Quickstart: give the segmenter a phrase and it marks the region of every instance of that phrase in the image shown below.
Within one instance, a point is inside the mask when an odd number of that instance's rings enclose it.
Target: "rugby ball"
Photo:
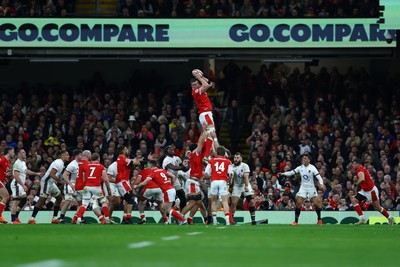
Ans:
[[[192,71],[192,75],[195,76],[200,75],[201,77],[204,76],[203,72],[201,70],[197,69],[193,69]]]

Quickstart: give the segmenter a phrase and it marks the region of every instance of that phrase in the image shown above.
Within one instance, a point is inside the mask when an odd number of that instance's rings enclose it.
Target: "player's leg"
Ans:
[[[303,205],[305,198],[305,197],[298,195],[296,197],[295,217],[295,222],[291,224],[294,226],[298,224],[299,217],[301,212],[301,206]]]
[[[122,224],[133,224],[133,222],[131,216],[132,211],[134,202],[134,195],[132,189],[128,183],[127,181],[123,181],[119,183],[118,182],[117,188],[119,193],[125,201],[124,204],[124,213],[123,217]]]
[[[0,182],[0,223],[7,223],[7,222],[3,217],[2,215],[3,211],[4,210],[9,199],[9,194],[7,190],[4,185]]]
[[[363,212],[359,203],[366,200],[365,192],[362,190],[358,192],[356,196],[351,198],[351,201],[355,211],[356,211],[359,217],[359,221],[354,225],[360,225],[365,223],[366,221],[363,215]]]
[[[34,209],[32,213],[31,218],[28,220],[28,224],[36,224],[36,223],[35,219],[39,211],[44,204],[45,204],[46,200],[49,197],[45,194],[41,194],[39,198],[39,199],[34,207]]]
[[[251,219],[252,224],[255,225],[256,225],[255,214],[256,209],[255,204],[254,197],[252,193],[250,194],[245,194],[245,197],[249,205],[249,211]]]
[[[20,185],[16,180],[11,183],[11,196],[13,200],[11,206],[11,223],[14,224],[19,224],[21,223],[18,217],[21,208],[19,209],[20,206],[24,206],[27,200],[26,198],[26,194],[24,190],[21,185]]]
[[[318,195],[316,190],[314,188],[314,191],[311,196],[311,200],[315,207],[315,208],[317,215],[317,221],[318,225],[323,225],[322,219],[321,217],[321,213],[322,201],[320,197]]]
[[[227,194],[223,195],[221,195],[221,200],[224,212],[226,223],[226,225],[230,225],[230,214],[229,210],[230,208],[228,203],[228,199],[229,195]]]
[[[372,191],[370,191],[371,196],[367,198],[371,201],[374,208],[374,209],[378,211],[387,218],[390,226],[392,226],[394,223],[394,218],[390,216],[387,210],[380,205],[380,202],[378,192],[378,190],[375,186]]]
[[[53,208],[53,218],[51,222],[53,224],[57,224],[61,221],[56,217],[58,217],[58,213],[60,209],[60,207],[62,200],[62,195],[60,191],[57,186],[53,184],[52,187],[51,191],[51,195],[56,198],[56,201]]]

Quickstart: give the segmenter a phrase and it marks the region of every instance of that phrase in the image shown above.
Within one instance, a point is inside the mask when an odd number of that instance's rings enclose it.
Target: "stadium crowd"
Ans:
[[[120,0],[116,7],[116,16],[129,17],[190,18],[203,18],[212,17],[212,18],[237,17],[289,18],[310,17],[358,18],[363,18],[378,17],[379,4],[379,0],[242,0],[140,0]],[[9,17],[56,17],[85,16],[85,14],[75,14],[75,0],[2,0],[0,8],[0,16]]]
[[[306,65],[303,70],[297,68],[291,69],[283,63],[273,63],[261,66],[255,75],[247,66],[241,68],[232,61],[214,78],[217,89],[208,93],[214,107],[214,116],[218,133],[226,124],[229,129],[229,135],[240,143],[245,143],[250,152],[243,155],[243,161],[250,166],[250,181],[254,191],[257,210],[295,210],[294,197],[300,185],[298,177],[286,178],[277,174],[296,168],[299,163],[299,157],[305,153],[309,153],[323,180],[326,190],[317,189],[325,210],[352,210],[351,197],[358,193],[354,180],[354,174],[349,166],[353,157],[359,157],[372,176],[378,189],[382,207],[388,210],[400,210],[400,130],[399,95],[390,90],[385,91],[362,69],[357,70],[350,67],[346,73],[340,73],[337,68],[327,69],[322,66],[316,74]],[[174,155],[184,159],[190,145],[198,142],[201,128],[189,89],[173,90],[160,88],[160,77],[153,73],[145,75],[138,70],[127,83],[122,85],[108,84],[98,73],[75,89],[64,88],[60,85],[31,85],[23,82],[18,90],[3,90],[0,107],[0,154],[7,148],[25,149],[27,168],[35,173],[27,176],[26,182],[28,201],[23,209],[31,211],[38,198],[41,177],[55,159],[58,151],[70,151],[72,161],[74,150],[89,150],[100,155],[100,161],[106,168],[117,159],[119,149],[126,146],[130,148],[130,158],[141,161],[152,154],[161,166],[168,149],[172,147]],[[55,200],[50,197],[41,208],[51,210]],[[307,199],[301,210],[314,210],[314,206]],[[225,144],[232,154],[239,152],[240,147]],[[248,201],[239,201],[239,208],[248,210]],[[367,200],[361,204],[363,210],[373,209]],[[218,97],[217,90],[224,93],[224,97]],[[138,172],[134,170],[132,179],[136,178]],[[77,202],[72,202],[72,207],[77,209]],[[148,203],[147,209],[155,207]]]

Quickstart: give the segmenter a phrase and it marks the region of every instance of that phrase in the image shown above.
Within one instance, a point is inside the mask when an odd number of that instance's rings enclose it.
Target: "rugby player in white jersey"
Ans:
[[[26,175],[34,175],[39,176],[40,174],[27,169],[26,160],[26,153],[24,149],[20,149],[17,153],[17,160],[14,162],[12,171],[14,179],[11,183],[11,187],[12,195],[13,200],[11,210],[11,223],[14,224],[21,224],[21,223],[18,217],[20,211],[24,206],[27,201],[27,196],[26,194],[27,188],[25,184],[26,179]]]
[[[298,221],[300,214],[300,210],[305,199],[309,199],[313,202],[315,206],[318,219],[318,224],[321,225],[323,224],[321,217],[321,211],[322,201],[318,196],[314,181],[314,177],[318,179],[318,188],[324,191],[326,189],[323,183],[322,178],[314,165],[310,164],[311,157],[308,153],[304,153],[301,158],[303,164],[293,170],[277,174],[286,177],[296,175],[294,174],[299,174],[301,179],[301,185],[299,190],[296,196],[295,221],[290,225],[294,226],[298,226]]]
[[[112,214],[114,209],[120,204],[121,200],[121,195],[120,195],[116,185],[116,178],[118,173],[117,168],[117,161],[114,161],[107,169],[107,175],[109,180],[110,192],[107,191],[107,188],[105,183],[103,181],[103,190],[105,193],[109,202],[109,215],[111,223],[113,223]]]
[[[249,210],[252,224],[254,225],[256,224],[255,217],[255,211],[254,192],[249,181],[250,168],[246,163],[242,162],[242,156],[240,152],[237,152],[234,156],[234,161],[232,165],[233,175],[233,188],[231,196],[231,202],[232,218],[236,210],[237,203],[243,192],[245,198],[249,204]]]
[[[64,224],[65,222],[65,215],[76,195],[75,190],[76,179],[78,175],[79,171],[79,163],[81,162],[82,158],[82,151],[78,150],[74,150],[73,152],[74,160],[73,160],[68,164],[63,173],[63,177],[65,184],[63,185],[64,201],[64,202],[61,208],[60,220],[59,224]]]
[[[36,224],[35,218],[40,209],[45,202],[48,197],[52,196],[56,198],[56,201],[54,205],[54,209],[53,218],[51,223],[56,224],[60,223],[57,217],[58,212],[60,209],[60,204],[62,200],[62,196],[60,191],[56,184],[59,183],[63,183],[63,181],[60,177],[65,164],[69,159],[69,153],[65,150],[60,150],[58,153],[59,158],[52,162],[45,174],[41,179],[40,184],[40,197],[34,208],[31,218],[28,220],[28,224]]]
[[[179,198],[180,202],[180,210],[182,210],[186,205],[186,196],[178,177],[178,171],[181,170],[185,172],[186,172],[188,168],[182,165],[182,161],[179,157],[175,156],[174,155],[174,151],[171,145],[168,145],[165,149],[166,153],[166,157],[164,159],[162,163],[162,168],[166,170],[168,171],[166,172],[173,174],[176,178],[174,181],[173,185],[176,191],[176,196]]]

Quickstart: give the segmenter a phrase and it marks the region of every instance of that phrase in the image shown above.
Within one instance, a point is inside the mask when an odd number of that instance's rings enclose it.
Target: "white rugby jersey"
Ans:
[[[107,174],[111,176],[115,179],[117,175],[118,171],[117,170],[117,161],[113,162],[107,169]]]
[[[315,187],[314,178],[317,178],[320,184],[323,184],[323,181],[318,171],[314,165],[310,164],[307,166],[301,165],[294,169],[294,170],[282,173],[285,176],[289,176],[293,175],[297,173],[300,174],[301,180],[301,186],[309,188],[313,188]]]
[[[237,166],[234,164],[231,165],[232,170],[234,175],[233,182],[234,186],[238,186],[240,187],[245,185],[245,181],[244,176],[245,173],[250,173],[250,169],[248,165],[248,164],[241,162],[241,164]]]
[[[167,165],[171,163],[172,164],[175,166],[179,166],[182,162],[182,161],[179,157],[175,156],[171,157],[170,156],[166,156],[163,161],[162,166],[163,169],[167,170],[167,172],[173,174],[176,178],[174,184],[173,184],[175,188],[181,186],[180,182],[178,178],[178,172],[166,167]]]
[[[78,175],[79,169],[79,163],[75,160],[73,160],[67,165],[66,170],[67,171],[70,173],[70,178],[69,178],[72,183],[75,183]]]
[[[57,171],[56,176],[60,177],[61,174],[63,169],[64,169],[64,162],[60,159],[56,159],[58,160],[53,161],[49,167],[45,174],[41,179],[45,180],[46,179],[50,176],[51,171],[54,169]]]
[[[13,167],[12,171],[14,176],[15,176],[15,171],[18,171],[19,173],[19,177],[24,185],[26,180],[26,175],[27,169],[26,162],[19,159],[17,159],[13,165]]]

